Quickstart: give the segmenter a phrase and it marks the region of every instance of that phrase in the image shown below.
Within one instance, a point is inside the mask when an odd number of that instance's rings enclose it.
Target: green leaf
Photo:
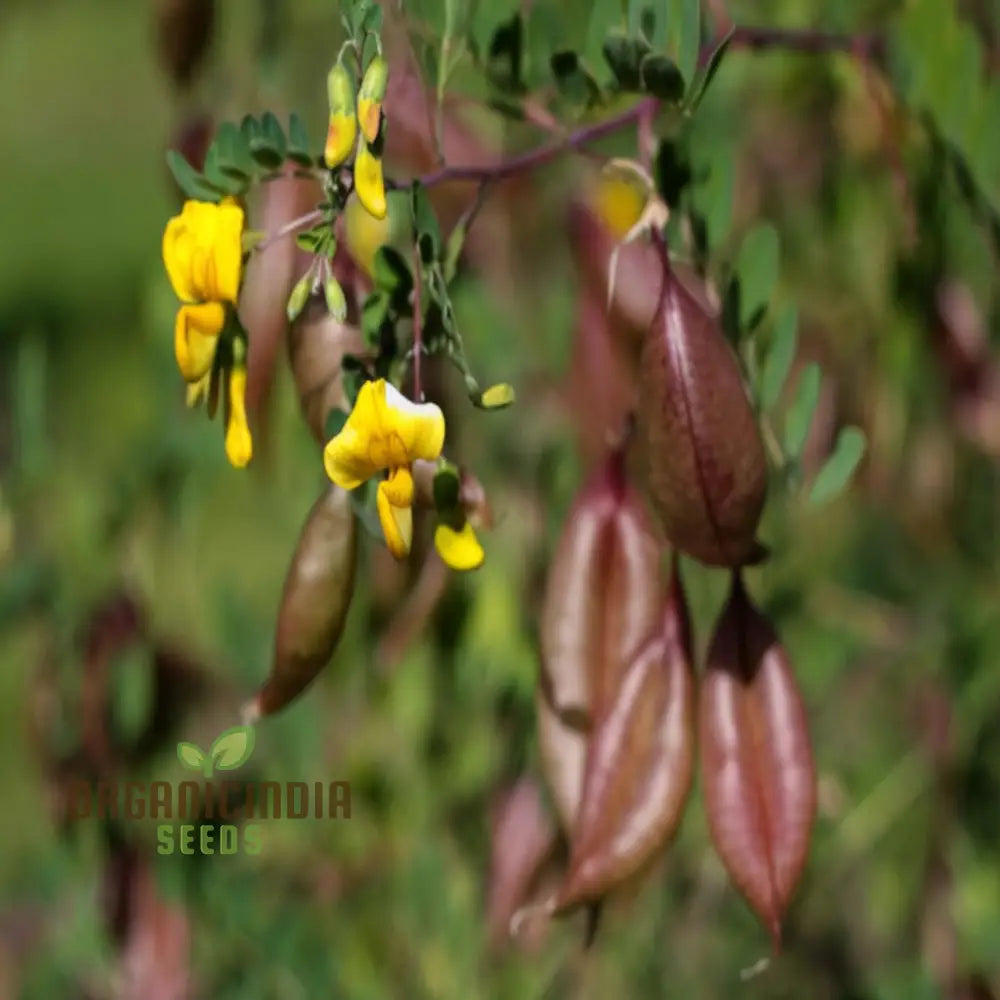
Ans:
[[[414,181],[411,188],[411,211],[415,236],[420,249],[421,258],[426,265],[438,259],[441,250],[442,238],[438,221],[424,187],[419,181]]]
[[[583,60],[595,67],[602,56],[602,49],[605,38],[611,32],[625,30],[626,25],[622,15],[622,0],[594,0],[592,5],[584,43],[582,47]]]
[[[698,65],[701,37],[700,8],[701,0],[682,0],[678,29],[678,39],[676,53],[677,64],[684,81],[692,82]]]
[[[295,238],[297,246],[304,251],[313,254],[317,253],[326,236],[329,231],[329,224],[323,223],[318,226],[308,230],[298,233]]]
[[[255,742],[255,732],[252,726],[233,726],[218,736],[213,743],[210,751],[213,763],[217,770],[233,770],[243,765],[249,758],[252,753]]]
[[[640,68],[642,61],[650,52],[649,45],[642,39],[626,37],[620,34],[611,34],[605,39],[602,49],[604,57],[612,71],[620,88],[625,91],[636,92],[642,90]]]
[[[864,433],[857,427],[850,426],[840,429],[833,451],[816,477],[810,490],[808,499],[811,504],[820,504],[830,501],[842,492],[850,481],[866,450],[866,439]]]
[[[707,92],[731,43],[736,28],[730,27],[726,34],[712,51],[703,70],[696,71],[695,78],[689,90],[687,105],[692,110],[696,110]]]
[[[196,745],[190,742],[179,742],[177,745],[177,755],[180,762],[187,769],[201,772],[207,759],[203,751]]]
[[[220,145],[216,142],[211,145],[206,154],[204,168],[204,174],[212,185],[229,194],[239,194],[246,190],[249,178],[244,175],[235,175],[226,172],[223,166]]]
[[[286,139],[280,123],[274,114],[270,111],[265,113],[260,122],[260,134],[250,139],[250,151],[256,161],[266,168],[271,169],[277,169],[284,162],[286,150]]]
[[[685,87],[684,78],[677,65],[665,55],[647,55],[640,64],[640,82],[643,90],[663,100],[674,102],[679,102],[683,96]]]
[[[377,4],[372,4],[364,11],[361,21],[360,27],[363,32],[374,35],[380,35],[382,30],[383,22],[383,13],[381,5]]]
[[[439,514],[448,515],[458,508],[460,500],[460,491],[461,483],[458,468],[444,460],[435,474],[433,482],[433,494],[435,507]]]
[[[324,428],[326,439],[328,441],[335,437],[343,428],[348,418],[349,414],[335,407],[330,410],[326,416]]]
[[[168,150],[166,156],[167,165],[179,187],[188,197],[196,200],[210,202],[218,202],[224,193],[209,182],[207,178],[193,168],[183,156],[177,150]]]
[[[550,57],[550,67],[555,77],[557,86],[562,97],[571,104],[582,107],[593,107],[601,102],[601,88],[593,76],[581,61],[576,52],[570,51],[560,51]]]
[[[387,244],[378,249],[373,259],[373,278],[376,288],[386,293],[400,307],[405,305],[413,288],[413,276],[407,262],[399,251]]]
[[[249,149],[249,141],[240,128],[234,122],[223,122],[218,128],[214,144],[219,148],[220,164],[222,171],[244,182],[255,173],[255,165]]]
[[[740,324],[745,329],[752,329],[762,318],[767,308],[778,276],[780,246],[776,229],[769,224],[763,224],[752,230],[743,241],[737,262],[737,271],[740,283]]]
[[[796,395],[785,421],[784,436],[785,453],[790,459],[798,460],[804,447],[815,410],[819,400],[821,373],[819,365],[811,362],[803,371],[799,379]]]
[[[239,126],[249,148],[251,140],[260,136],[262,133],[260,122],[252,115],[247,114],[243,118]]]
[[[718,151],[712,159],[707,179],[696,200],[703,206],[708,232],[709,245],[714,248],[720,246],[728,235],[731,229],[735,166],[732,152],[726,149]]]
[[[770,410],[778,401],[795,356],[797,345],[797,333],[798,315],[795,306],[788,306],[780,315],[775,324],[774,335],[763,368],[760,385],[760,403],[764,411]]]
[[[311,151],[310,142],[307,129],[299,115],[293,112],[289,120],[287,157],[302,166],[307,167],[315,165],[315,159]]]
[[[389,295],[383,291],[376,290],[366,298],[361,310],[361,327],[366,343],[370,346],[378,346],[382,326],[388,314],[390,306]]]

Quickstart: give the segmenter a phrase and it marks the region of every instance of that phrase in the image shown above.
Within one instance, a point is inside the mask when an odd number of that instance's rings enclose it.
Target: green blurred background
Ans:
[[[426,626],[390,668],[376,654],[405,589],[366,540],[348,631],[331,666],[304,699],[259,727],[253,768],[271,780],[351,780],[354,792],[350,821],[268,824],[259,857],[157,858],[147,825],[57,824],[60,777],[86,740],[87,632],[105,601],[130,593],[156,641],[129,644],[100,683],[116,733],[141,733],[159,696],[184,704],[163,742],[119,771],[122,778],[179,780],[175,740],[211,741],[266,673],[286,562],[324,476],[288,374],[280,364],[253,466],[241,473],[225,464],[221,427],[186,409],[172,354],[173,299],[158,258],[162,227],[178,206],[162,156],[176,129],[198,111],[238,119],[247,111],[297,109],[322,133],[325,73],[342,39],[334,0],[219,2],[209,61],[191,90],[175,91],[156,54],[156,20],[170,4],[114,0],[5,0],[0,18],[0,600],[0,997],[646,997],[975,998],[1000,988],[1000,379],[996,378],[997,244],[940,149],[914,118],[893,110],[888,128],[850,57],[732,52],[694,126],[697,158],[733,167],[732,213],[706,185],[720,261],[730,260],[748,226],[767,218],[782,234],[778,302],[798,305],[803,357],[824,364],[824,391],[809,446],[819,462],[838,423],[860,423],[870,436],[867,462],[847,495],[823,509],[776,490],[761,530],[775,557],[747,579],[787,644],[809,709],[820,776],[820,808],[810,862],[787,920],[783,956],[744,984],[739,973],[769,953],[769,941],[712,854],[697,788],[666,861],[636,896],[610,906],[593,950],[582,957],[579,920],[559,922],[532,948],[488,949],[486,912],[494,798],[512,780],[537,770],[534,711],[538,584],[583,471],[570,411],[555,390],[569,364],[577,283],[567,238],[566,197],[580,179],[570,159],[510,195],[512,253],[485,266],[501,279],[466,277],[455,297],[476,372],[517,386],[521,403],[497,416],[460,409],[462,452],[488,490],[497,520],[481,572],[452,581]],[[735,22],[852,31],[892,28],[898,5],[880,0],[729,2]],[[684,563],[701,650],[728,583],[724,575]],[[1000,5],[962,5],[995,69]],[[192,661],[160,691],[149,680],[156,643]],[[556,25],[590,17],[590,2],[552,5]],[[541,141],[527,126],[509,126],[501,138],[511,150]],[[424,3],[410,14],[437,24],[438,4]],[[487,144],[501,134],[494,119],[478,116]],[[600,151],[629,155],[628,136]],[[507,3],[479,14],[499,22]]]

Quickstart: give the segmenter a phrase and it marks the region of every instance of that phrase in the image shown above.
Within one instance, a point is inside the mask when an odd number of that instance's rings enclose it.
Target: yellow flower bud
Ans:
[[[375,156],[363,138],[359,142],[359,146],[354,165],[354,183],[360,201],[365,210],[376,219],[385,219],[387,212],[387,204],[381,159]]]
[[[310,297],[313,280],[311,273],[307,273],[295,285],[286,303],[286,315],[290,323],[294,322],[301,313]]]
[[[246,368],[237,364],[229,373],[229,405],[225,444],[226,454],[231,464],[237,468],[243,468],[248,464],[252,456],[252,440],[247,421],[245,405],[246,381],[247,377]]]
[[[357,118],[363,134],[369,143],[374,143],[378,135],[383,102],[387,88],[388,64],[381,55],[377,55],[371,61],[363,77],[357,103]]]
[[[343,322],[347,314],[347,305],[344,290],[335,277],[331,275],[324,284],[324,293],[328,312],[339,322]]]
[[[328,167],[332,169],[341,165],[349,156],[356,140],[358,127],[355,115],[354,89],[352,77],[343,63],[338,62],[330,72],[327,81],[330,112],[328,131],[324,153],[324,158]]]

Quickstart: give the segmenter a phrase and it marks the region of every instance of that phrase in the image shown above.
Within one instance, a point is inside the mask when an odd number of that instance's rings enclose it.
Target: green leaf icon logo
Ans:
[[[180,762],[185,768],[196,771],[202,771],[208,759],[202,750],[196,745],[190,742],[180,742],[177,746],[177,755]]]
[[[220,770],[232,770],[240,767],[247,761],[253,751],[255,740],[255,733],[253,728],[249,726],[235,726],[225,731],[216,738],[212,745],[210,753],[214,767]]]

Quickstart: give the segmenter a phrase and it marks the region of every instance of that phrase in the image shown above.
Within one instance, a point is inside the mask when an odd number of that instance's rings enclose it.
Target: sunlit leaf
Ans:
[[[814,414],[819,401],[821,374],[819,364],[811,363],[801,372],[795,397],[786,417],[784,432],[785,453],[792,459],[798,459],[805,445]]]

